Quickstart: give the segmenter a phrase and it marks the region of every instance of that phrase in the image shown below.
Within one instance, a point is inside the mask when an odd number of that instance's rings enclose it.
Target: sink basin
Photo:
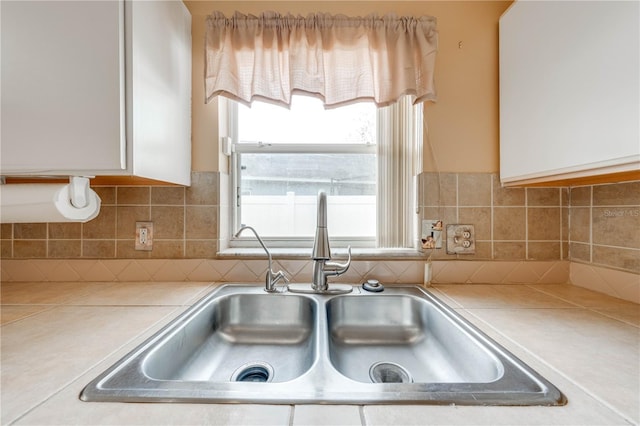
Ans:
[[[329,351],[331,362],[344,375],[360,382],[393,383],[452,383],[456,382],[475,383],[486,383],[498,380],[505,371],[499,359],[481,345],[480,341],[468,338],[461,328],[454,326],[437,310],[436,306],[426,300],[406,295],[368,295],[360,297],[337,297],[328,302],[327,311],[329,334]]]
[[[562,405],[567,401],[558,389],[472,325],[423,288],[416,286],[387,286],[383,293],[370,293],[357,286],[347,295],[316,294],[266,293],[260,287],[249,285],[226,285],[219,287],[88,384],[79,397],[85,401],[256,403],[273,404],[408,404],[521,405]]]
[[[172,332],[157,345],[144,360],[141,366],[144,374],[153,380],[206,381],[214,382],[251,381],[285,382],[299,376],[309,369],[314,359],[314,337],[315,305],[312,299],[289,295],[283,297],[271,298],[261,294],[231,294],[213,300],[207,304],[182,327]]]

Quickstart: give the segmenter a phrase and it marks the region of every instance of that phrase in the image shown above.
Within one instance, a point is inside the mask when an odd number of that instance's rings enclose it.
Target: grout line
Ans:
[[[293,426],[294,425],[295,407],[297,406],[293,405],[290,405],[289,422],[288,421],[289,426]]]
[[[640,325],[632,323],[616,317],[607,314],[602,312],[598,311],[598,309],[614,309],[613,307],[595,306],[588,306],[569,299],[553,293],[545,291],[541,289],[533,287],[530,285],[525,285],[530,288],[546,295],[554,297],[567,303],[573,304],[580,308],[585,310],[610,319],[619,322],[632,326],[636,328],[640,328]],[[599,293],[589,289],[585,289],[585,290],[594,292],[601,296],[613,297],[603,293]],[[623,299],[619,299],[624,302],[633,303]]]
[[[525,204],[524,208],[525,216],[524,225],[525,233],[524,237],[525,253],[525,260],[529,260],[529,234],[528,223],[529,207],[528,203],[529,193],[529,188],[525,188]]]
[[[364,411],[365,407],[364,405],[360,405],[358,406],[361,424],[363,426],[367,426],[367,423],[365,413]]]
[[[143,330],[110,352],[99,360],[93,363],[77,374],[65,383],[61,384],[59,388],[55,390],[43,399],[27,409],[7,424],[14,424],[22,419],[71,386],[92,370],[96,368],[101,364],[105,362],[111,357],[115,356],[119,352],[123,351],[128,346],[135,345],[134,347],[144,342],[144,336],[149,333],[153,334],[161,329],[167,318],[176,318],[176,308],[169,313],[163,316]],[[125,352],[120,358],[124,357],[129,352]],[[150,331],[159,326],[155,332]],[[95,376],[102,374],[99,371]],[[181,315],[179,311],[177,315]],[[104,369],[106,371],[109,366]],[[135,344],[136,340],[139,343]]]
[[[635,424],[628,414],[623,412],[619,409],[588,388],[582,385],[566,373],[551,364],[545,359],[535,353],[524,345],[509,337],[490,323],[477,316],[476,314],[465,309],[468,314],[484,324],[495,333],[512,345],[523,351],[534,359],[539,363],[564,379],[574,386],[579,390],[592,398],[631,424]],[[513,351],[493,337],[488,336],[511,352]],[[472,309],[484,309],[482,308],[469,308]],[[576,309],[585,309],[580,307],[575,308]],[[548,381],[547,375],[543,375]],[[524,361],[527,365],[530,363]],[[559,309],[567,309],[565,308],[556,308]]]
[[[589,189],[589,263],[593,263],[593,186],[590,186]]]

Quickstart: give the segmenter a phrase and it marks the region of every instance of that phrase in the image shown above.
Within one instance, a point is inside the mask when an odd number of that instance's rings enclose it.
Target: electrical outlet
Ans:
[[[442,238],[443,222],[440,220],[422,220],[421,241],[423,249],[435,249],[442,248]]]
[[[447,225],[447,254],[475,254],[475,231],[473,225],[466,225],[454,224],[452,225]]]
[[[153,222],[136,222],[135,249],[135,250],[148,251],[152,251],[153,241]]]

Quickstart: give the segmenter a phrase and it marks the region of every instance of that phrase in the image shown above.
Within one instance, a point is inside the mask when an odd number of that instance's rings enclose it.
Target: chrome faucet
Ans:
[[[272,258],[271,254],[254,228],[250,226],[243,225],[235,234],[236,239],[245,229],[252,231],[255,236],[260,244],[267,254],[268,260],[268,268],[265,279],[265,292],[277,292],[276,286],[277,282],[281,279],[287,283],[289,282],[288,278],[287,278],[285,273],[281,270],[274,272],[272,269]]]
[[[319,191],[318,196],[317,223],[313,251],[312,249],[313,268],[312,289],[317,292],[328,292],[328,287],[327,276],[338,276],[344,273],[349,269],[351,261],[351,246],[348,247],[348,260],[344,263],[331,262],[331,257],[328,232],[327,227],[327,208],[326,193],[323,191]]]

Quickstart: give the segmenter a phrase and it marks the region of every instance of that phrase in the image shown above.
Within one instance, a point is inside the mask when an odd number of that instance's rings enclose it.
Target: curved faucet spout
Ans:
[[[267,255],[268,259],[268,270],[266,274],[265,281],[265,291],[270,292],[275,292],[277,282],[281,279],[288,283],[289,281],[284,272],[280,270],[281,271],[274,272],[272,268],[272,258],[271,254],[258,234],[252,226],[242,225],[240,229],[236,232],[235,236],[236,238],[246,229],[250,230],[255,236],[262,247],[265,251]]]

